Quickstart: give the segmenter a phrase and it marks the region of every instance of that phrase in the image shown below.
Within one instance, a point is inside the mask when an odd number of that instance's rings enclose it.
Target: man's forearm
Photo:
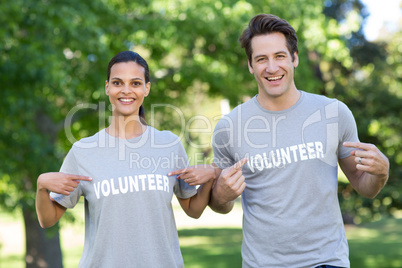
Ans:
[[[247,158],[243,158],[232,166],[224,169],[220,174],[219,178],[216,180],[214,185],[212,189],[211,197],[209,201],[209,205],[212,210],[219,213],[225,214],[229,212],[233,209],[235,199],[240,196],[246,187],[245,178],[242,174],[242,167],[248,160]]]
[[[209,204],[208,204],[211,209],[216,212],[219,213],[225,214],[230,212],[233,208],[234,204],[234,200],[225,202],[226,201],[219,200],[219,199],[215,190],[213,188],[212,191]]]
[[[361,176],[360,181],[359,179],[358,189],[356,189],[360,195],[361,195],[367,198],[374,198],[379,193],[386,183],[388,179],[388,175],[373,175],[366,172],[364,172]]]

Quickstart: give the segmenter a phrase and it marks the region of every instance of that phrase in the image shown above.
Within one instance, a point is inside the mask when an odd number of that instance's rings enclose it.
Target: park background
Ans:
[[[58,170],[73,141],[92,134],[107,126],[111,112],[104,90],[107,64],[112,56],[123,50],[138,51],[149,63],[151,75],[152,89],[145,102],[148,123],[157,128],[170,130],[181,137],[192,164],[210,163],[213,157],[210,140],[214,125],[225,112],[258,93],[253,76],[248,73],[246,57],[237,40],[250,18],[259,13],[273,13],[288,20],[298,34],[300,63],[296,71],[295,78],[298,89],[337,98],[347,104],[355,116],[361,141],[376,144],[389,158],[391,166],[389,183],[373,201],[358,196],[340,173],[339,196],[349,242],[352,267],[402,267],[402,122],[401,55],[402,49],[400,19],[393,23],[374,22],[374,26],[367,22],[371,11],[360,0],[297,0],[287,1],[255,0],[158,0],[133,1],[125,0],[68,1],[36,0],[0,1],[0,83],[2,87],[0,94],[0,267],[76,267],[82,250],[83,232],[82,204],[67,214],[56,227],[44,230],[39,227],[34,209],[36,178],[43,172]],[[199,220],[193,220],[183,215],[173,201],[183,256],[187,267],[241,267],[241,208],[238,202],[234,211],[227,215],[219,215],[207,209]],[[380,0],[382,6],[389,7],[387,15],[400,14],[400,1]],[[366,34],[375,26],[378,34]]]

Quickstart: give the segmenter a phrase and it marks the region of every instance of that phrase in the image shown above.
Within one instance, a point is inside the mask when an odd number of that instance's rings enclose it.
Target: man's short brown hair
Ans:
[[[285,35],[287,47],[292,57],[292,61],[294,61],[294,54],[298,52],[297,41],[297,37],[294,29],[287,21],[276,16],[271,14],[259,14],[251,19],[247,28],[243,32],[239,39],[242,48],[244,48],[247,56],[251,65],[252,60],[251,58],[253,53],[251,45],[251,41],[254,36],[264,35],[276,32],[279,32]]]

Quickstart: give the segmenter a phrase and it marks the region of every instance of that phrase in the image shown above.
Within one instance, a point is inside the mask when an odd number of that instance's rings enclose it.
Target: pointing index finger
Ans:
[[[92,181],[93,179],[91,177],[87,176],[78,175],[74,175],[72,176],[74,180],[79,181]]]
[[[248,161],[248,158],[244,158],[242,159],[229,168],[231,174],[233,174],[239,170],[241,170],[242,166]]]
[[[241,169],[244,164],[248,161],[248,158],[243,158],[234,165],[234,168],[238,170]]]
[[[187,170],[185,169],[177,169],[179,170],[175,170],[173,171],[168,173],[168,176],[178,175],[183,173]]]
[[[343,146],[353,148],[367,150],[369,150],[371,146],[371,144],[359,142],[345,142],[344,141]]]

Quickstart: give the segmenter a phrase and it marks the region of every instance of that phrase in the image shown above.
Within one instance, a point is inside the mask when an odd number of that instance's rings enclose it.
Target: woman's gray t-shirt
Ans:
[[[168,131],[159,131],[152,127],[148,126],[146,131],[140,136],[129,140],[119,139],[108,135],[104,129],[91,137],[85,138],[75,143],[63,162],[60,172],[79,175],[90,176],[93,180],[89,182],[81,181],[78,187],[69,196],[51,193],[52,198],[66,208],[74,208],[82,195],[85,199],[85,244],[79,267],[184,267],[179,245],[178,236],[171,201],[174,193],[178,198],[187,199],[196,194],[196,188],[190,186],[182,180],[178,180],[175,176],[166,176],[171,171],[184,168],[189,164],[186,153],[177,136]]]

